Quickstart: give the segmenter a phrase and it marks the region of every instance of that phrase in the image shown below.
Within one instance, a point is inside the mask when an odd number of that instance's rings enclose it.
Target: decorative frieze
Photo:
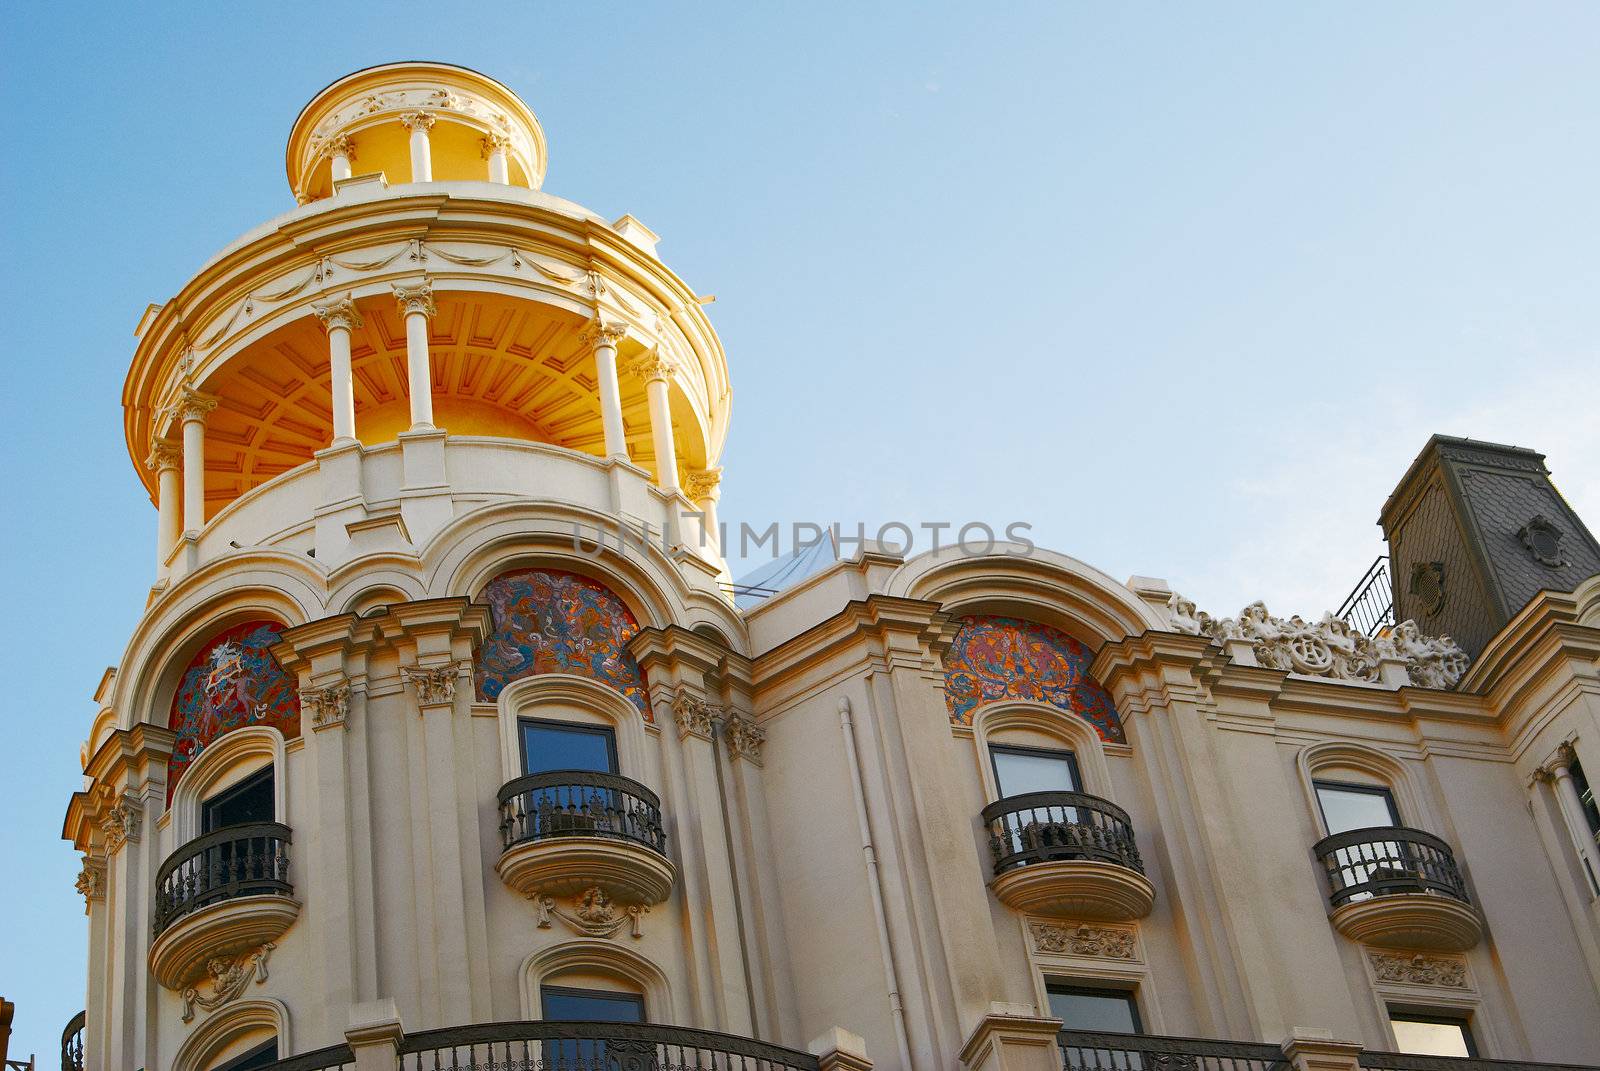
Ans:
[[[1261,600],[1244,607],[1238,618],[1217,619],[1197,609],[1194,602],[1174,593],[1168,603],[1169,626],[1176,632],[1207,636],[1221,644],[1240,641],[1248,644],[1259,665],[1299,675],[1375,683],[1379,682],[1381,662],[1403,662],[1413,685],[1438,689],[1454,689],[1471,660],[1449,636],[1425,637],[1413,620],[1404,622],[1378,637],[1368,637],[1344,620],[1326,612],[1318,622],[1309,622],[1296,615],[1286,619],[1271,615]]]
[[[1378,982],[1460,989],[1468,989],[1465,957],[1418,953],[1412,954],[1369,951],[1368,955],[1374,977]]]
[[[317,688],[301,689],[299,695],[302,713],[309,714],[312,730],[317,731],[337,726],[347,728],[347,720],[350,690],[347,680]]]
[[[1128,928],[1078,924],[1059,924],[1033,920],[1028,923],[1035,949],[1041,953],[1094,957],[1132,961],[1136,958],[1136,942],[1135,931]]]
[[[673,716],[678,729],[680,739],[691,735],[706,740],[711,740],[713,729],[713,722],[718,712],[717,708],[698,697],[680,690],[672,701]]]
[[[766,737],[766,732],[757,726],[753,720],[737,713],[729,713],[723,721],[723,738],[729,757],[733,759],[747,759],[757,766],[762,766],[762,750]]]
[[[139,842],[143,813],[143,802],[135,793],[125,791],[105,809],[100,818],[101,829],[105,839],[107,854],[115,854],[125,842]]]
[[[401,670],[404,678],[414,689],[419,705],[423,707],[453,704],[457,684],[461,671],[457,663],[441,665],[422,667],[406,667]]]
[[[84,897],[86,913],[90,902],[105,900],[106,868],[104,861],[86,854],[83,859],[82,866],[75,882],[75,888]]]
[[[270,941],[255,949],[236,956],[215,956],[207,961],[206,969],[212,988],[211,995],[203,996],[195,986],[186,987],[181,994],[183,1006],[182,1021],[187,1023],[193,1020],[195,1005],[206,1011],[211,1011],[238,997],[253,979],[258,986],[268,980],[267,960],[275,945]]]
[[[559,919],[577,934],[590,937],[612,937],[625,925],[631,924],[631,936],[636,939],[642,937],[642,916],[648,912],[648,906],[640,904],[631,904],[621,909],[598,887],[592,887],[575,897],[571,909],[561,906],[554,896],[545,894],[534,898],[539,913],[537,927],[543,929],[550,928],[552,918]]]

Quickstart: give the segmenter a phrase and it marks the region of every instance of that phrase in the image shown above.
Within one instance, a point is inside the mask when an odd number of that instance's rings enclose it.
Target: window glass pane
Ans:
[[[610,729],[566,726],[544,722],[523,721],[521,725],[524,769],[525,773],[540,773],[558,770],[577,770],[616,773],[613,734]]]
[[[1016,749],[994,747],[992,752],[999,792],[1002,798],[1044,791],[1079,791],[1079,784],[1074,759],[1071,752]]]
[[[610,993],[597,989],[564,989],[554,986],[546,986],[538,991],[545,1019],[572,1019],[582,1023],[644,1023],[644,998],[633,993]]]
[[[1316,790],[1329,833],[1333,834],[1361,828],[1395,826],[1400,825],[1389,792],[1384,789],[1364,789],[1325,783],[1316,783]]]
[[[1467,1057],[1474,1054],[1466,1024],[1458,1020],[1425,1020],[1418,1018],[1392,1018],[1391,1023],[1399,1051],[1406,1054]]]
[[[269,767],[204,802],[202,809],[202,832],[210,832],[226,827],[259,822],[270,822],[274,820],[273,769]]]
[[[1062,1021],[1064,1029],[1129,1033],[1139,1033],[1140,1029],[1134,1004],[1131,995],[1112,991],[1095,991],[1052,986],[1048,991],[1050,1014]]]
[[[216,1071],[257,1071],[268,1067],[278,1061],[277,1040],[275,1038],[263,1045],[217,1067]]]

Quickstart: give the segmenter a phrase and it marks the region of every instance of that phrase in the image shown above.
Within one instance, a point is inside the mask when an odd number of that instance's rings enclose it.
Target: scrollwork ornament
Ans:
[[[186,988],[180,993],[183,1004],[182,1021],[187,1023],[193,1020],[195,1005],[208,1012],[238,997],[253,979],[258,986],[268,979],[267,960],[275,945],[268,942],[255,949],[236,957],[214,956],[207,961],[206,969],[213,991],[209,996],[202,996],[194,985]]]
[[[1371,951],[1369,957],[1375,979],[1380,982],[1462,989],[1467,988],[1465,959],[1458,957],[1419,953],[1411,955]]]
[[[1087,925],[1062,925],[1032,920],[1029,926],[1036,950],[1043,953],[1072,955],[1127,960],[1135,960],[1135,933],[1129,929]]]

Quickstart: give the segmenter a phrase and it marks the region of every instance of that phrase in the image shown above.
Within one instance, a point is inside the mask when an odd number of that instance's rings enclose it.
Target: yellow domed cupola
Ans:
[[[286,164],[288,180],[298,202],[304,203],[332,196],[337,182],[359,175],[381,173],[388,184],[436,181],[488,181],[534,189],[542,185],[547,161],[545,137],[535,115],[513,92],[499,82],[470,69],[443,63],[413,61],[376,66],[343,77],[320,92],[298,115],[288,142]]]

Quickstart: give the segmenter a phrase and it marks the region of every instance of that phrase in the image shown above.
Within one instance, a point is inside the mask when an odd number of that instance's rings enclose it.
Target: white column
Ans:
[[[510,139],[506,135],[495,134],[487,136],[483,139],[483,153],[488,161],[488,178],[491,183],[510,184],[508,154]]]
[[[218,405],[215,398],[185,387],[179,403],[179,412],[182,428],[183,505],[182,520],[184,533],[197,533],[205,526],[204,437],[206,417]]]
[[[347,135],[338,135],[330,143],[331,165],[331,178],[334,183],[352,176],[352,162],[355,158],[355,146],[352,138]]]
[[[1586,873],[1594,893],[1600,896],[1600,867],[1596,864],[1595,853],[1590,846],[1595,844],[1593,833],[1589,830],[1580,797],[1570,771],[1570,764],[1577,760],[1575,751],[1570,743],[1561,745],[1554,760],[1548,766],[1557,796],[1559,807],[1581,867]]]
[[[402,116],[401,121],[410,131],[411,182],[432,182],[431,151],[428,131],[434,124],[435,118],[428,113],[419,111]]]
[[[145,464],[157,474],[158,531],[157,552],[157,571],[162,571],[180,536],[181,452],[173,443],[158,440]]]
[[[654,350],[644,356],[633,366],[635,373],[645,380],[653,444],[656,456],[656,483],[664,489],[676,491],[678,487],[677,466],[669,403],[669,381],[675,369]]]
[[[431,374],[428,344],[428,323],[436,308],[430,283],[425,277],[420,282],[406,286],[395,285],[393,289],[405,321],[407,346],[408,387],[413,431],[434,428],[431,394]]]
[[[617,344],[626,333],[626,326],[619,324],[608,324],[596,318],[581,338],[592,346],[595,361],[606,457],[628,458],[621,407],[617,363]]]
[[[688,473],[685,483],[685,493],[703,515],[702,523],[707,544],[720,550],[720,532],[717,511],[717,507],[720,497],[720,480],[722,471],[720,467]]]
[[[352,362],[351,355],[352,331],[362,325],[363,321],[351,297],[347,296],[324,306],[313,306],[314,311],[326,328],[329,342],[330,380],[334,445],[341,445],[356,441]]]

